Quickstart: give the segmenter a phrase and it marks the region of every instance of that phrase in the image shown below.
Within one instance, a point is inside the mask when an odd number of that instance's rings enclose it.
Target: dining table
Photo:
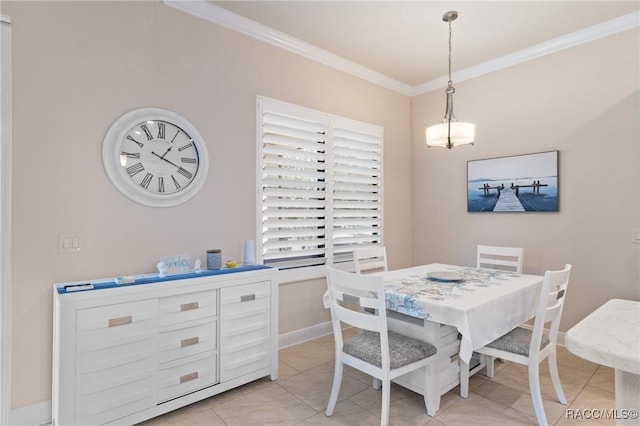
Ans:
[[[471,365],[470,376],[484,366],[481,360],[475,358],[473,351],[484,346],[497,338],[534,317],[544,276],[437,263],[412,267],[375,273],[384,276],[388,329],[393,331],[429,342],[435,346],[436,377],[426,378],[439,381],[440,395],[433,396],[435,411],[439,409],[440,397],[460,383],[460,368],[467,368]],[[422,369],[397,378],[394,382],[415,392],[425,395],[425,374],[430,374]],[[466,390],[460,394],[466,398]]]

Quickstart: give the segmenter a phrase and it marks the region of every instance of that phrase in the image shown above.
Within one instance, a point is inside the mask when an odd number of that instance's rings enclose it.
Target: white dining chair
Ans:
[[[364,273],[378,271],[388,271],[386,248],[382,246],[377,246],[375,247],[371,247],[355,249],[354,248],[353,253],[355,272],[359,274]]]
[[[524,248],[491,246],[483,245],[477,245],[477,268],[489,269],[506,270],[518,273],[522,273]]]
[[[567,401],[562,389],[556,361],[556,344],[559,326],[571,271],[571,264],[566,264],[563,270],[555,271],[546,271],[539,297],[533,329],[518,327],[481,348],[474,351],[485,357],[488,378],[494,377],[494,359],[497,357],[520,364],[528,366],[529,384],[532,402],[539,425],[546,426],[547,422],[542,402],[539,378],[539,364],[547,357],[551,377],[554,388],[560,403],[566,405]],[[466,398],[468,394],[469,371],[461,365],[461,396]],[[544,329],[546,323],[551,323],[548,330]]]
[[[425,377],[436,371],[433,356],[437,351],[433,345],[424,341],[393,332],[388,330],[385,305],[384,280],[382,276],[354,274],[327,267],[327,282],[331,315],[335,344],[335,368],[332,388],[326,411],[327,416],[332,416],[340,390],[344,363],[381,381],[382,391],[381,425],[387,426],[389,419],[391,380],[414,370],[424,368],[429,370]],[[437,408],[437,401],[435,396],[439,390],[437,380],[427,381],[425,378],[425,404],[428,415],[434,415]],[[358,328],[363,331],[344,342],[342,324]],[[367,307],[371,311],[363,311]]]

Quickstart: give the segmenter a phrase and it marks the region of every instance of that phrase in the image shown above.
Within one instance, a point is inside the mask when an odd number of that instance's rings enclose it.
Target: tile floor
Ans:
[[[273,382],[265,378],[145,422],[144,426],[175,425],[195,426],[294,425],[379,425],[381,393],[371,388],[371,378],[346,366],[338,403],[332,417],[326,417],[324,413],[332,382],[333,372],[333,336],[327,336],[279,350],[279,379]],[[493,380],[486,378],[484,370],[471,378],[469,398],[459,398],[459,386],[443,396],[440,409],[435,417],[427,416],[422,396],[392,384],[390,425],[397,426],[533,425],[537,424],[529,395],[526,367],[511,363],[496,362],[496,374]],[[541,382],[543,402],[549,423],[556,425],[589,425],[615,424],[614,420],[568,419],[567,409],[611,409],[615,407],[613,370],[584,360],[558,347],[558,362],[561,379],[569,406],[561,405],[556,399],[549,375],[546,361],[541,364]]]

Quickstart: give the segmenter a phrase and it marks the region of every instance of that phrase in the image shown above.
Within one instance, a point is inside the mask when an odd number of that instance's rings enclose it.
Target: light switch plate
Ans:
[[[59,253],[75,253],[79,252],[83,250],[82,238],[80,233],[61,233],[59,236]]]

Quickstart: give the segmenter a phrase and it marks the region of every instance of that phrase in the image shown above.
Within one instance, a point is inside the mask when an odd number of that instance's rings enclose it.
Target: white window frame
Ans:
[[[281,283],[325,277],[325,265],[332,265],[344,269],[353,269],[351,254],[352,248],[384,244],[383,213],[383,154],[384,132],[382,127],[271,99],[257,96],[257,112],[256,231],[256,262],[281,267]],[[318,220],[323,222],[324,239],[317,237],[324,245],[324,253],[318,259],[324,259],[320,265],[304,265],[292,266],[296,262],[287,262],[283,265],[274,264],[264,258],[263,243],[272,245],[280,242],[272,238],[265,237],[263,231],[273,231],[273,220],[271,230],[265,222],[266,207],[262,207],[269,201],[277,203],[280,198],[269,195],[267,189],[273,190],[273,179],[265,170],[272,166],[273,158],[265,147],[265,139],[273,135],[266,129],[274,120],[289,119],[302,121],[304,126],[320,130],[324,126],[324,168],[317,168],[324,179],[324,189],[314,179],[322,177],[313,177],[299,181],[321,187],[314,190],[324,195],[321,209],[324,219],[310,218],[315,224]],[[338,199],[345,195],[345,186],[359,197],[372,199],[360,201],[358,207],[363,203],[370,203],[371,220],[340,217],[351,214],[352,201],[334,200],[334,194]],[[309,250],[313,250],[316,237],[312,237]],[[363,170],[357,163],[362,162],[366,158]],[[316,146],[312,140],[310,150],[314,150]],[[322,146],[322,135],[317,142]],[[272,257],[279,254],[271,252]],[[315,209],[308,214],[314,215]],[[294,188],[298,180],[294,179]],[[351,189],[360,184],[360,188]]]

